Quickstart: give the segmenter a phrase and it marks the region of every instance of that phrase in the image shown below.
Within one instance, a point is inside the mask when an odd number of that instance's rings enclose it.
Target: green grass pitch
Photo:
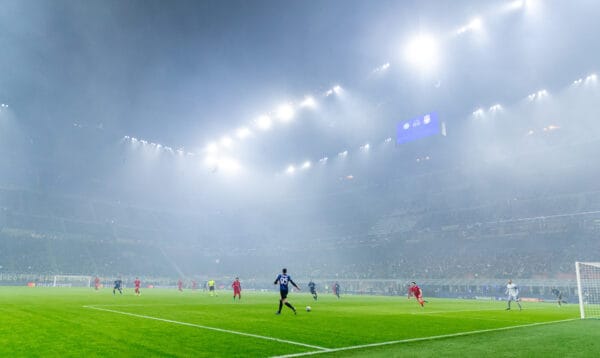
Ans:
[[[219,292],[218,297],[209,297],[206,292],[145,289],[139,298],[128,288],[121,297],[107,288],[97,292],[91,289],[0,287],[0,357],[60,356],[85,357],[97,356],[170,357],[226,356],[231,357],[270,357],[314,352],[318,356],[388,357],[393,356],[460,357],[504,356],[509,357],[566,356],[593,357],[600,353],[600,320],[578,320],[578,308],[574,303],[561,307],[548,303],[523,303],[524,310],[505,311],[505,302],[464,300],[430,299],[425,308],[420,308],[415,300],[404,297],[345,296],[338,300],[330,294],[322,294],[316,303],[307,293],[291,293],[290,300],[298,309],[297,317],[286,306],[280,316],[275,315],[278,299],[277,293],[257,293],[243,292],[242,302],[233,302],[231,292]],[[312,312],[305,312],[306,305],[312,306]]]

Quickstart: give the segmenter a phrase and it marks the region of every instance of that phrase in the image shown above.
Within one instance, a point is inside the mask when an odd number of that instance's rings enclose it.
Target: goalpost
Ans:
[[[92,282],[91,276],[71,275],[56,275],[54,277],[52,287],[90,287]]]
[[[576,273],[580,311],[580,315],[582,319],[587,318],[600,318],[600,262],[576,262]]]

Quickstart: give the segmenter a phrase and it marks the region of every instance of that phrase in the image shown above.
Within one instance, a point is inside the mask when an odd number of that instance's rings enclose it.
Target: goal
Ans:
[[[54,277],[52,287],[91,287],[91,276],[66,275],[56,275]]]
[[[576,272],[580,312],[581,319],[588,318],[600,318],[600,262],[576,262]]]

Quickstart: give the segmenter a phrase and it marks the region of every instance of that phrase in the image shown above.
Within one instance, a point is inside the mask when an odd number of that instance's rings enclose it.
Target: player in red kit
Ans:
[[[95,290],[99,290],[100,286],[100,280],[97,276],[96,278],[95,276],[94,283]]]
[[[232,284],[233,292],[234,290],[233,298],[235,301],[236,295],[238,296],[238,300],[241,300],[241,282],[239,281],[239,277],[236,277],[235,281]]]
[[[141,295],[141,294],[140,290],[141,282],[137,276],[134,282],[135,289],[134,291],[137,296]]]
[[[413,296],[418,300],[419,304],[423,307],[425,302],[422,296],[422,291],[420,287],[413,281],[410,285],[408,291],[408,298],[409,300],[411,296]]]
[[[179,279],[177,285],[178,285],[178,289],[179,291],[183,291],[183,283],[181,279]]]

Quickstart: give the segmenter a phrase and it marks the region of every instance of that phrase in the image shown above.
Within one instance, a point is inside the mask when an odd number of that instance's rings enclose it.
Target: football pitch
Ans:
[[[205,292],[147,289],[138,297],[129,289],[114,297],[110,289],[48,288],[0,287],[0,357],[37,356],[70,356],[195,357],[202,356],[271,357],[275,356],[372,357],[408,356],[439,357],[480,357],[484,355],[513,357],[552,356],[596,356],[600,350],[600,320],[578,320],[578,305],[570,304],[562,307],[549,303],[523,303],[523,310],[505,311],[505,302],[467,300],[429,299],[425,308],[421,308],[414,299],[408,300],[404,297],[345,296],[338,300],[330,294],[322,294],[316,302],[306,293],[292,293],[289,300],[299,310],[296,316],[285,305],[281,315],[276,315],[278,293],[253,293],[245,291],[241,302],[233,302],[231,292],[222,291],[212,298]],[[308,304],[312,307],[311,313],[304,310]]]

